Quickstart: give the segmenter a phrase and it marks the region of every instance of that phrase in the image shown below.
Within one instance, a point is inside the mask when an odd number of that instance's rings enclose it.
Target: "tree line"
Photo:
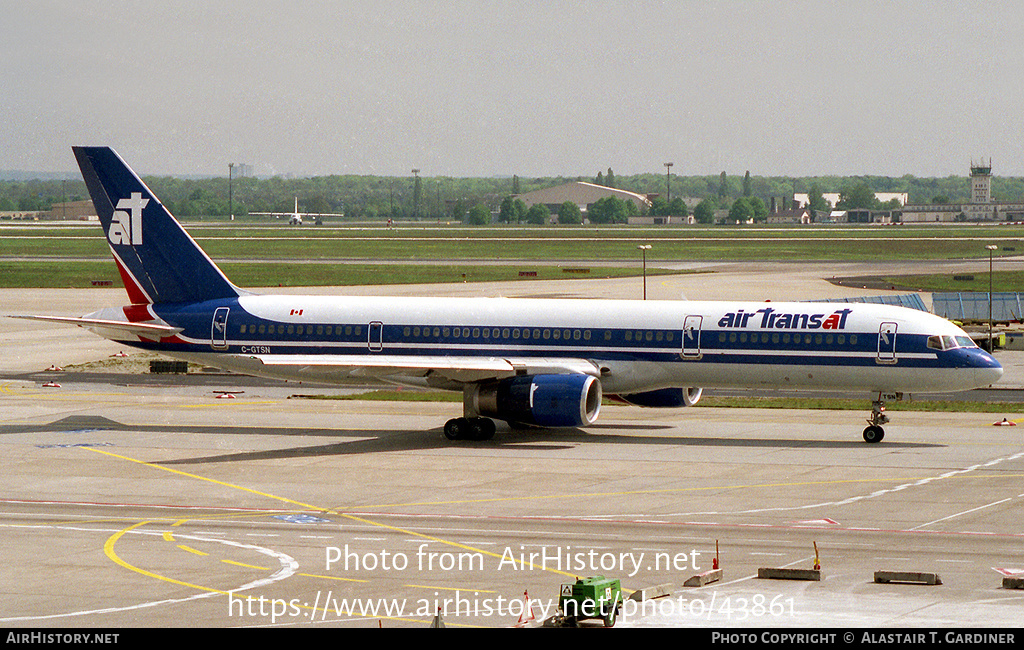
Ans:
[[[828,209],[820,202],[824,192],[837,192],[842,195],[841,208],[886,209],[874,200],[874,192],[907,192],[911,203],[966,203],[971,195],[967,175],[942,178],[862,176],[779,177],[721,174],[706,176],[665,175],[656,173],[621,176],[609,168],[591,177],[501,177],[479,178],[431,177],[396,177],[339,175],[302,178],[234,178],[229,185],[228,178],[144,177],[148,185],[177,216],[186,218],[240,216],[261,212],[289,213],[297,196],[301,213],[341,214],[354,219],[404,219],[466,221],[483,220],[483,209],[508,223],[548,223],[552,218],[570,224],[578,218],[569,206],[561,206],[555,215],[517,208],[515,198],[526,192],[579,180],[654,196],[646,214],[684,216],[690,213],[684,198],[689,200],[695,220],[704,221],[710,212],[725,210],[757,220],[765,216],[773,198],[785,208],[794,193],[809,193],[813,209]],[[44,211],[64,200],[73,201],[89,198],[83,182],[79,180],[0,181],[0,211]],[[633,215],[636,205],[618,199],[588,206],[588,220],[599,223],[618,223]],[[993,201],[1024,202],[1024,178],[996,177],[992,179]]]

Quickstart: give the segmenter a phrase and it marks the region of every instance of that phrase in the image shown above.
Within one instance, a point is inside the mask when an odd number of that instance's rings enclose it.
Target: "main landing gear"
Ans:
[[[496,429],[494,421],[488,418],[478,417],[462,417],[448,420],[444,426],[444,436],[450,440],[489,440],[493,438]]]
[[[864,429],[863,434],[864,440],[869,443],[879,443],[884,437],[884,430],[881,425],[888,423],[889,419],[885,412],[885,403],[880,394],[879,399],[872,402],[872,412],[870,417],[867,421],[869,426]]]

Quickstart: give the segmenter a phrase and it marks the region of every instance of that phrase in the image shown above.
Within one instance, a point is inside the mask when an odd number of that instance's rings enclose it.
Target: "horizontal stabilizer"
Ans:
[[[12,315],[8,317],[30,320],[34,320],[74,325],[89,329],[99,329],[116,330],[129,334],[156,340],[160,338],[172,336],[182,331],[182,328],[174,327],[167,325],[98,319],[67,317],[28,315]]]

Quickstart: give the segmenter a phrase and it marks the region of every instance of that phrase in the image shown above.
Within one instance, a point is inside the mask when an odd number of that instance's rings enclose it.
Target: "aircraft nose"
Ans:
[[[971,359],[975,377],[975,384],[979,386],[986,386],[995,383],[1003,376],[1004,370],[1000,363],[992,356],[986,352],[979,350],[973,354]]]

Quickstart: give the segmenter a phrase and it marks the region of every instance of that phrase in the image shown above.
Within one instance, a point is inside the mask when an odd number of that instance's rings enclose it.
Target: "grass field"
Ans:
[[[593,268],[591,277],[611,277],[640,274],[638,243],[651,244],[647,256],[649,273],[656,275],[659,264],[695,261],[794,260],[849,261],[985,259],[985,244],[996,243],[1000,254],[1015,255],[1018,247],[1024,252],[1024,226],[973,225],[881,227],[877,226],[607,227],[463,227],[404,225],[390,230],[379,226],[290,227],[280,224],[196,223],[185,226],[204,249],[241,286],[337,285],[520,280],[520,271],[535,272],[538,280],[566,276],[550,262],[555,259],[565,265],[608,264],[615,268]],[[40,224],[3,224],[0,230],[0,285],[4,287],[89,287],[93,280],[119,280],[110,261],[109,249],[98,224]],[[920,284],[928,290],[987,290],[987,275],[972,285],[955,284],[949,289],[937,277],[890,280],[896,285]],[[1019,286],[1019,276],[998,276],[999,287]],[[338,261],[366,263],[360,264],[330,264]]]
[[[640,267],[599,267],[591,269],[589,273],[566,273],[562,267],[547,265],[488,265],[454,264],[443,265],[332,263],[270,262],[223,262],[218,265],[233,283],[242,287],[357,286],[372,285],[544,280],[575,278],[603,278],[640,276]],[[97,282],[111,282],[110,286],[123,286],[113,261],[105,259],[94,261],[0,261],[0,288],[90,288]],[[648,268],[648,276],[655,276],[681,272]],[[519,273],[534,274],[524,276]]]
[[[901,288],[933,292],[988,292],[990,287],[988,272],[968,274],[974,276],[972,280],[959,280],[952,274],[914,275],[884,277],[885,281]],[[1001,271],[995,270],[992,275],[992,291],[997,292],[1019,292],[1024,290],[1024,272],[1018,271]]]

